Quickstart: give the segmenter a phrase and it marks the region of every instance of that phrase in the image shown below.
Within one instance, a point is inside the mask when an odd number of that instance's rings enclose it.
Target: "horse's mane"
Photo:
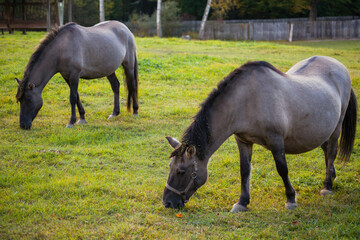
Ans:
[[[240,79],[239,76],[245,72],[251,69],[263,67],[268,68],[284,76],[284,73],[279,70],[269,63],[264,61],[252,61],[245,64],[238,68],[233,71],[227,76],[218,84],[216,89],[214,89],[200,106],[202,107],[193,118],[194,119],[190,126],[184,131],[181,141],[181,146],[173,151],[172,156],[181,156],[184,152],[188,146],[193,145],[196,149],[196,153],[199,159],[203,160],[205,156],[206,148],[211,138],[210,133],[210,128],[211,124],[210,119],[210,111],[212,107],[215,100],[221,95],[226,94],[226,89],[234,82]]]
[[[18,101],[21,97],[26,87],[29,80],[29,77],[33,69],[35,64],[38,62],[41,57],[42,53],[44,52],[46,47],[62,32],[72,26],[77,25],[74,23],[68,23],[62,27],[58,27],[51,30],[40,43],[36,50],[35,51],[30,58],[30,59],[26,67],[23,78],[19,85],[18,91],[16,97]]]

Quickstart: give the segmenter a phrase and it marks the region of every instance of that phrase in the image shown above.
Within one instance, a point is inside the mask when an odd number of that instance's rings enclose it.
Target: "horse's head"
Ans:
[[[23,81],[20,82],[18,79],[16,79],[18,83],[18,91],[16,97],[18,102],[19,100],[20,102],[20,127],[23,129],[30,129],[32,124],[33,119],[35,118],[38,112],[41,108],[43,104],[43,101],[41,95],[41,90],[32,83],[26,83]]]
[[[175,139],[170,137],[166,137],[170,145],[175,149],[171,156],[170,169],[170,173],[166,185],[163,196],[163,203],[166,208],[182,208],[189,199],[196,191],[200,187],[206,182],[207,178],[207,164],[203,161],[199,159],[197,155],[195,146],[187,146],[181,143]]]

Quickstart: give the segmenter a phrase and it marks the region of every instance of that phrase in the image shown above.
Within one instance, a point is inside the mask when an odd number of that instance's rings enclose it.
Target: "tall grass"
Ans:
[[[259,146],[255,146],[252,163],[251,195],[250,212],[233,214],[228,211],[239,198],[240,190],[239,155],[234,139],[230,139],[213,155],[209,167],[209,181],[198,191],[200,199],[192,198],[182,211],[183,218],[176,217],[177,210],[165,209],[161,203],[162,194],[169,170],[168,166],[171,149],[164,137],[168,135],[179,138],[206,96],[229,72],[249,60],[266,60],[284,72],[298,61],[314,55],[325,55],[333,57],[344,63],[350,72],[355,92],[359,97],[360,83],[360,41],[280,42],[247,42],[187,41],[179,39],[137,38],[140,85],[139,98],[140,102],[139,117],[135,118],[125,111],[125,91],[121,88],[121,116],[112,121],[106,119],[112,111],[113,95],[107,79],[81,80],[79,90],[86,112],[88,124],[68,129],[64,128],[70,117],[69,89],[59,74],[55,75],[43,91],[44,105],[34,122],[32,130],[24,131],[19,128],[19,104],[14,100],[17,88],[14,77],[21,78],[28,60],[45,33],[29,33],[25,36],[18,33],[12,35],[0,35],[0,80],[2,88],[0,94],[0,239],[130,239],[220,239],[276,238],[319,239],[356,238],[360,237],[359,133],[349,162],[336,162],[337,178],[334,184],[334,195],[324,198],[319,195],[325,175],[325,165],[322,151],[318,149],[305,154],[287,156],[291,181],[297,193],[298,209],[289,212],[283,208],[286,200],[283,184],[276,170],[271,154]],[[121,77],[123,72],[119,69],[116,74]]]

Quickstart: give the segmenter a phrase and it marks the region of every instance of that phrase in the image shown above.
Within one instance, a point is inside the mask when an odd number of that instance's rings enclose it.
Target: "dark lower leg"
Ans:
[[[79,94],[77,94],[77,105],[80,117],[81,120],[85,120],[85,111],[80,100]]]
[[[280,148],[282,149],[273,150],[272,153],[275,160],[277,170],[282,179],[284,183],[286,196],[287,196],[287,203],[295,203],[295,191],[290,182],[288,175],[288,170],[286,161],[284,148]]]
[[[138,102],[137,86],[134,71],[134,67],[126,63],[123,64],[125,74],[128,91],[128,100],[127,98],[128,104],[128,106],[129,108],[132,100],[133,110],[133,114],[136,115],[138,114]]]
[[[73,125],[76,121],[76,106],[75,106],[77,101],[77,97],[76,93],[74,93],[71,89],[70,96],[71,112],[71,117],[69,123],[69,125]]]
[[[242,147],[240,154],[240,162],[241,182],[241,196],[240,194],[239,204],[246,207],[250,202],[250,180],[251,166],[251,162],[252,146],[247,146],[246,148]]]
[[[324,189],[331,191],[332,189],[333,181],[336,177],[336,174],[334,165],[334,161],[336,157],[338,149],[338,142],[337,140],[335,141],[329,141],[324,147],[322,146],[323,152],[324,150],[326,165],[326,176],[324,182]]]
[[[71,126],[75,124],[76,120],[76,104],[80,101],[78,98],[78,85],[79,79],[78,75],[74,75],[67,80],[66,81],[68,84],[70,88],[70,95],[71,113],[71,117],[68,126]]]
[[[112,115],[115,116],[119,115],[120,113],[119,96],[119,90],[120,84],[115,74],[115,72],[107,77],[111,85],[112,91],[113,89],[114,97],[114,107]]]
[[[240,162],[241,184],[241,191],[240,198],[238,203],[241,207],[237,210],[241,211],[246,210],[246,206],[250,203],[250,180],[251,166],[252,148],[252,144],[246,144],[242,142],[235,135],[235,137],[238,147],[240,155]]]

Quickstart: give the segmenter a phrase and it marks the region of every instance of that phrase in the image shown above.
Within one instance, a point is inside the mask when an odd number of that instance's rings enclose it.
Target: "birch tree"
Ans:
[[[207,0],[207,2],[204,13],[201,24],[199,34],[199,38],[202,39],[204,38],[205,26],[208,16],[210,9],[211,4],[211,0]]]
[[[161,2],[162,2],[161,0],[157,0],[157,4],[156,19],[157,31],[157,35],[158,37],[162,37],[162,33],[161,20]]]
[[[99,0],[99,6],[100,18],[100,22],[106,21],[105,20],[105,15],[104,4],[104,0]]]

